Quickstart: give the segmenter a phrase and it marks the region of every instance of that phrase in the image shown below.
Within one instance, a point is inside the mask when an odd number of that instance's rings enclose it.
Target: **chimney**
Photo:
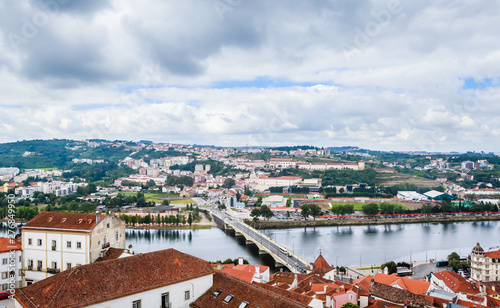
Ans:
[[[99,211],[96,211],[96,223],[98,224],[101,220],[101,215]]]
[[[243,265],[244,263],[244,258],[243,257],[239,257],[238,260],[238,265]]]
[[[256,264],[258,265],[255,265],[255,270],[256,274],[260,274],[260,265]]]

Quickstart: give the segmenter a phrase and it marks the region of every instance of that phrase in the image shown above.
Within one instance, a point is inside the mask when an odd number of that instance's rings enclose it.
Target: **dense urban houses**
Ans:
[[[42,212],[22,227],[23,270],[24,272],[23,285],[26,286],[73,267],[90,263],[103,256],[107,249],[111,247],[125,249],[125,223],[113,215],[64,213],[48,212]]]
[[[482,282],[499,281],[500,279],[500,250],[494,250],[485,252],[478,242],[477,244],[473,249],[471,255],[471,276],[472,278]]]
[[[213,266],[208,262],[173,249],[169,249],[149,253],[98,262],[71,268],[41,281],[17,290],[15,298],[17,307],[30,308],[46,308],[107,307],[156,308],[187,307],[213,286]]]
[[[2,291],[15,288],[17,287],[21,287],[22,267],[21,266],[22,262],[21,239],[13,239],[2,237],[0,240],[0,269],[1,277],[0,282]]]

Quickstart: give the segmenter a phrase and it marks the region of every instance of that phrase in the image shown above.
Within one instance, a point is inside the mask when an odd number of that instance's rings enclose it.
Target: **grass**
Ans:
[[[196,202],[194,200],[190,199],[184,199],[180,200],[172,200],[171,199],[170,204],[191,204],[189,203],[195,204]]]
[[[258,197],[266,198],[270,196],[282,196],[285,198],[292,198],[303,199],[307,199],[307,195],[302,194],[298,195],[294,194],[290,195],[286,194],[256,194],[254,197],[260,198]]]
[[[357,268],[357,270],[369,270],[376,269],[380,269],[380,266],[376,266],[372,267],[369,267]]]

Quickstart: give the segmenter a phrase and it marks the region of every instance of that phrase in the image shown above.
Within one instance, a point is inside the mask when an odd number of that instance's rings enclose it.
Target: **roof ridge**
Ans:
[[[66,282],[73,273],[78,270],[78,267],[74,268],[73,268],[67,276],[66,278],[61,284],[60,288],[55,292],[55,296],[51,298],[53,299],[51,301],[47,306],[47,308],[49,308],[51,305],[55,300],[62,289]],[[54,307],[57,308],[57,306]]]

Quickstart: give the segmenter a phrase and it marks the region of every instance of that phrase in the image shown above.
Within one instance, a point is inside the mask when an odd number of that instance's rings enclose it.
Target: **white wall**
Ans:
[[[95,305],[87,306],[93,308],[125,308],[132,307],[132,302],[140,299],[142,308],[161,308],[161,295],[164,293],[169,292],[171,307],[180,308],[189,308],[189,305],[192,303],[212,287],[213,281],[213,274],[209,275],[205,276],[180,283],[159,288],[138,294],[124,297]],[[185,300],[185,291],[190,291],[190,300]]]
[[[9,252],[0,253],[0,290],[5,290],[10,289],[10,274],[9,269],[10,271],[13,267],[15,271],[15,277],[14,279],[15,283],[15,287],[20,287],[21,285],[22,277],[20,271],[22,268],[22,254],[21,250],[17,250],[12,254]],[[3,264],[5,259],[6,259],[7,264]],[[7,278],[1,278],[6,276],[7,274]]]

